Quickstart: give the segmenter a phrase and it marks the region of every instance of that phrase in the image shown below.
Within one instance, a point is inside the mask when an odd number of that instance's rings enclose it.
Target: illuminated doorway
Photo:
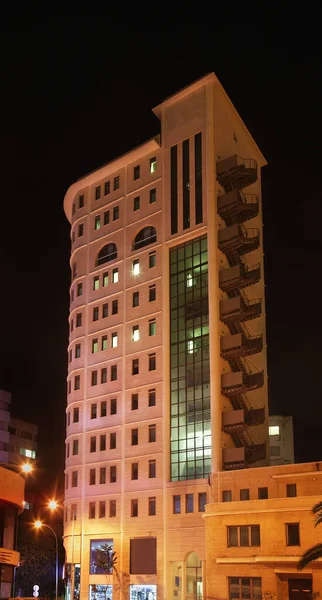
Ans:
[[[199,555],[195,552],[191,552],[188,556],[186,560],[186,600],[202,600],[203,593],[202,572],[202,564],[200,560]]]

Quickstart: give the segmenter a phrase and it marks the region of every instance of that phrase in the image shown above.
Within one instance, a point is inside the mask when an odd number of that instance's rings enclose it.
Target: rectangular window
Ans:
[[[72,279],[74,280],[76,278],[77,274],[77,264],[75,261],[72,266]]]
[[[100,472],[99,479],[99,483],[104,485],[105,483],[106,485],[106,467],[100,467],[100,469],[99,474]]]
[[[105,225],[109,224],[110,220],[110,218],[109,211],[105,211],[104,214],[104,225]]]
[[[139,291],[134,291],[132,297],[132,307],[136,307],[139,306]]]
[[[107,318],[108,316],[108,303],[104,303],[102,306],[102,318]]]
[[[91,414],[90,418],[93,419],[97,418],[97,404],[95,403],[93,404],[91,404]]]
[[[77,520],[77,505],[75,504],[73,504],[71,505],[70,520],[73,521]]]
[[[117,400],[116,398],[112,398],[110,401],[110,415],[113,415],[117,414]]]
[[[299,523],[287,523],[286,526],[286,542],[287,546],[299,546],[300,544],[300,536]]]
[[[96,200],[100,199],[101,195],[101,187],[99,186],[98,185],[95,189],[95,200]]]
[[[118,190],[120,186],[120,178],[121,177],[117,176],[115,177],[114,178],[114,191]]]
[[[228,577],[229,600],[262,600],[262,581],[260,577]]]
[[[205,512],[205,508],[207,501],[207,494],[204,492],[200,492],[202,493],[198,493],[198,511],[201,512]]]
[[[202,194],[202,135],[200,131],[199,133],[194,136],[195,162],[195,216],[196,224],[202,223],[203,217]]]
[[[149,497],[148,502],[148,512],[149,516],[155,516],[156,514],[156,497]]]
[[[80,195],[79,198],[79,202],[78,207],[79,209],[84,207],[84,195]]]
[[[89,476],[89,485],[95,485],[96,483],[96,470],[94,469],[90,469]]]
[[[286,496],[289,497],[296,497],[297,495],[297,488],[296,484],[287,484],[286,487]]]
[[[81,344],[76,344],[75,349],[75,358],[80,358],[81,354]]]
[[[138,480],[138,463],[132,463],[131,466],[131,480]]]
[[[139,259],[134,259],[132,263],[132,274],[135,276],[139,275],[140,271],[140,268]]]
[[[97,371],[92,371],[91,376],[91,385],[93,386],[97,385]]]
[[[72,318],[70,325],[70,332],[73,332],[74,325],[73,320]]]
[[[70,417],[71,415],[70,410],[67,414],[67,426],[70,426]]]
[[[152,188],[151,190],[150,188],[149,197],[149,203],[151,204],[156,202],[156,188]]]
[[[139,374],[139,359],[137,358],[132,360],[132,375],[136,375]]]
[[[100,437],[100,451],[105,451],[106,449],[106,436],[105,434],[101,434]]]
[[[68,382],[68,394],[72,393],[71,392],[71,385],[72,383],[70,379]]]
[[[112,283],[117,283],[119,279],[118,268],[114,268],[112,271]]]
[[[156,440],[156,425],[154,424],[150,425],[149,426],[149,432],[148,441],[151,442],[155,442]]]
[[[68,442],[66,445],[66,458],[69,458],[70,454],[70,445]]]
[[[138,445],[138,429],[136,428],[131,430],[131,446]]]
[[[111,381],[116,381],[117,379],[117,365],[112,365],[111,368]]]
[[[94,223],[94,228],[95,230],[99,230],[101,225],[100,220],[100,215],[96,215],[98,216],[95,216]]]
[[[107,287],[108,285],[109,277],[108,272],[104,272],[103,275],[103,287]]]
[[[93,290],[95,291],[99,289],[100,285],[99,276],[94,276],[93,281]]]
[[[151,174],[155,172],[157,167],[156,157],[152,157],[151,159],[150,157],[150,172]]]
[[[100,410],[100,416],[102,417],[106,417],[107,415],[107,403],[106,401],[102,401],[101,403]]]
[[[114,299],[112,302],[112,315],[118,314],[118,299]]]
[[[185,509],[186,513],[193,513],[194,511],[194,499],[193,494],[186,494],[185,497]]]
[[[232,494],[231,490],[223,490],[222,493],[222,502],[231,502],[232,500]]]
[[[148,370],[151,371],[156,370],[156,355],[157,354],[153,353],[149,355],[148,359]]]
[[[113,221],[115,221],[119,219],[119,206],[115,206],[113,209]]]
[[[111,434],[110,432],[110,450],[115,449],[116,449],[116,432],[112,432]]]
[[[139,325],[135,325],[133,326],[132,327],[132,341],[137,342],[135,341],[139,341],[140,337],[139,330]]]
[[[110,500],[109,505],[109,518],[116,517],[116,500]]]
[[[268,499],[268,487],[259,487],[258,490],[258,499]]]
[[[71,483],[71,487],[77,487],[78,485],[78,471],[73,471],[72,474]]]
[[[102,336],[101,341],[101,350],[103,351],[107,350],[108,344],[108,339],[107,335],[103,335],[105,336]]]
[[[79,451],[79,443],[78,439],[74,439],[73,441],[72,448],[72,453],[74,456],[78,455]]]
[[[173,498],[173,514],[180,514],[181,512],[181,496],[179,495],[174,495]]]
[[[227,547],[235,547],[239,546],[241,547],[260,546],[260,525],[247,525],[243,526],[227,526]]]
[[[156,319],[153,319],[149,320],[149,336],[155,336],[156,334]]]
[[[178,178],[177,155],[177,145],[171,147],[170,154],[170,188],[171,210],[171,234],[177,233],[178,229]]]
[[[69,358],[69,362],[72,362],[72,349],[70,349],[68,354]]]
[[[99,308],[98,306],[93,308],[93,322],[98,320],[99,318]]]
[[[82,283],[78,283],[77,286],[76,294],[78,298],[79,297],[82,296],[83,290],[83,285]]]
[[[111,466],[110,469],[110,483],[116,483],[117,479],[117,477],[116,466]]]
[[[149,268],[152,268],[156,266],[156,252],[154,251],[149,253]]]
[[[149,459],[149,478],[156,478],[156,461],[155,459],[151,459],[150,461]]]
[[[91,453],[95,453],[96,451],[96,436],[94,436],[90,438],[90,451]]]
[[[156,299],[156,285],[153,285],[149,286],[149,302],[155,301]]]
[[[92,343],[92,352],[93,354],[98,352],[99,351],[98,342],[98,338],[93,338]]]
[[[138,517],[138,500],[136,499],[132,499],[131,502],[131,517]]]
[[[79,408],[77,407],[76,406],[73,410],[73,423],[79,422]]]
[[[148,406],[151,407],[156,405],[156,390],[154,389],[150,389],[148,392]]]
[[[106,502],[104,501],[100,501],[99,504],[99,518],[105,518],[106,514]]]
[[[78,237],[82,237],[84,232],[84,226],[82,222],[80,225],[79,223],[78,230]]]
[[[107,368],[102,368],[101,371],[101,384],[107,383]]]
[[[280,433],[280,429],[279,425],[275,425],[273,426],[269,426],[269,435],[272,436],[278,436]]]
[[[110,181],[106,181],[104,185],[104,195],[106,195],[110,194]]]
[[[78,327],[82,326],[82,313],[78,313],[76,316],[76,327]]]
[[[140,178],[140,165],[136,165],[135,167],[134,165],[133,172],[133,179],[136,180]]]
[[[89,505],[89,519],[95,519],[95,502],[90,502]]]
[[[72,205],[72,215],[74,215],[76,210],[76,205],[74,202]]]
[[[183,141],[182,146],[182,159],[183,193],[183,229],[186,229],[190,227],[190,176],[189,153],[189,139]]]
[[[249,489],[245,488],[246,489],[240,489],[240,501],[248,501],[250,498],[250,494]]]
[[[131,410],[137,410],[138,408],[138,393],[134,393],[136,394],[132,394],[131,401]]]
[[[140,196],[136,196],[135,198],[134,196],[133,203],[133,210],[136,211],[140,209]]]
[[[116,348],[118,344],[118,337],[117,332],[113,332],[111,335],[111,346],[112,348]]]
[[[80,388],[80,375],[76,375],[75,377],[74,384],[74,390],[79,390]]]

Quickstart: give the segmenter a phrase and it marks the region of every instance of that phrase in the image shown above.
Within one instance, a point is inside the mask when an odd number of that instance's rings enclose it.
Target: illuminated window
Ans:
[[[79,451],[79,443],[78,439],[74,439],[73,441],[72,448],[72,454],[74,455],[78,455]]]
[[[138,517],[138,500],[136,499],[132,499],[131,502],[131,517]]]
[[[132,360],[132,375],[137,375],[139,372],[139,359],[137,358]]]
[[[110,192],[110,181],[106,181],[104,185],[104,195],[108,195]]]
[[[299,546],[300,544],[300,534],[299,523],[287,523],[286,526],[286,542],[287,546]]]
[[[260,525],[246,525],[244,526],[227,526],[227,547],[241,547],[260,546]]]
[[[132,297],[132,307],[136,307],[139,306],[139,291],[134,291]]]
[[[148,439],[149,443],[154,442],[156,442],[156,425],[154,424],[150,425],[149,426],[149,432]]]
[[[148,512],[149,516],[155,516],[156,514],[156,497],[149,497],[148,502]]]
[[[151,302],[156,300],[156,284],[149,286],[149,302]]]
[[[99,307],[97,306],[93,308],[93,321],[97,321],[99,318]]]
[[[198,511],[201,512],[205,512],[205,508],[207,501],[207,496],[205,492],[200,492],[202,493],[198,493]]]
[[[80,375],[76,375],[75,377],[74,384],[74,390],[79,390],[80,388]]]
[[[192,287],[193,285],[193,279],[192,274],[188,273],[187,275],[186,282],[187,287]]]
[[[79,422],[79,407],[75,407],[73,410],[73,423]]]
[[[78,207],[79,209],[84,207],[84,195],[80,195],[79,198],[79,202]]]
[[[105,434],[101,434],[100,437],[100,451],[105,451],[106,449],[106,436]]]
[[[116,483],[117,479],[117,475],[116,466],[111,466],[110,469],[110,483]]]
[[[99,518],[105,518],[106,512],[106,502],[104,501],[100,501],[99,504]]]
[[[105,336],[102,336],[101,343],[101,347],[102,351],[107,350],[108,345],[107,340],[108,340],[107,335],[103,335]]]
[[[79,223],[78,230],[78,237],[82,237],[84,232],[84,226],[82,222],[80,225]]]
[[[109,517],[116,517],[116,500],[110,500],[109,505]]]
[[[98,338],[94,338],[92,341],[92,353],[97,353],[99,349],[98,342]]]
[[[138,480],[138,463],[132,463],[131,468],[131,480]]]
[[[106,485],[106,467],[101,467],[99,473],[100,473],[99,478],[99,483],[104,485],[105,483]]]
[[[156,319],[153,319],[149,320],[149,336],[153,336],[156,335]]]
[[[109,286],[108,285],[108,272],[104,272],[106,273],[103,273],[103,287]]]
[[[150,389],[148,392],[148,406],[151,407],[156,405],[156,390],[154,389]]]
[[[156,370],[156,355],[157,354],[153,353],[149,355],[148,360],[148,370],[151,371]]]
[[[102,417],[106,417],[107,415],[107,403],[106,401],[102,401],[100,407],[100,416]]]
[[[95,216],[94,223],[94,228],[95,230],[99,230],[101,225],[100,220],[100,215],[96,215],[98,216]]]
[[[90,418],[93,419],[97,418],[97,404],[95,403],[91,405],[91,414]]]
[[[136,428],[131,430],[131,445],[133,446],[138,445],[138,429]]]
[[[149,197],[149,203],[151,204],[155,202],[156,202],[156,188],[152,188],[151,190],[150,188]]]
[[[117,257],[117,248],[115,244],[113,243],[109,243],[102,248],[99,253],[96,260],[96,266],[98,266],[116,259]]]
[[[140,271],[139,259],[134,259],[132,265],[132,274],[135,276],[139,275]]]
[[[119,189],[120,185],[120,177],[118,176],[117,175],[114,179],[114,191]]]
[[[97,384],[97,371],[92,371],[91,376],[91,384],[92,386],[96,386]]]
[[[112,272],[112,283],[117,283],[119,279],[118,270],[118,268],[114,268]]]
[[[138,393],[133,393],[131,397],[131,410],[137,410],[138,408]]]
[[[101,384],[103,384],[107,382],[107,369],[106,367],[101,369]]]
[[[138,197],[134,197],[133,204],[133,210],[136,211],[140,209],[140,196],[136,196]]]
[[[95,189],[95,200],[96,200],[100,199],[101,195],[101,187],[99,186],[98,185]]]
[[[111,368],[111,381],[116,381],[117,379],[117,365],[112,365]]]
[[[275,425],[273,426],[269,426],[269,434],[270,436],[279,435],[280,433],[280,429],[279,425]]]
[[[104,303],[102,306],[102,318],[107,318],[108,316],[108,303]]]
[[[152,459],[153,460],[149,460],[149,478],[156,478],[156,460]]]
[[[25,457],[34,459],[36,458],[36,454],[34,450],[32,450],[24,448],[20,448],[19,453],[21,454],[19,455],[25,456]]]
[[[76,293],[77,297],[81,296],[83,292],[83,284],[78,282],[76,290],[77,289]]]
[[[94,436],[90,438],[90,451],[91,453],[95,453],[96,451],[96,437]]]
[[[105,211],[104,214],[104,225],[105,225],[109,224],[110,220],[110,218],[109,211]]]
[[[132,341],[139,341],[140,337],[139,330],[139,325],[135,325],[133,326],[132,327]]]
[[[98,540],[90,540],[90,551],[89,560],[90,570],[90,574],[101,575],[106,575],[106,571],[104,567],[97,565],[98,557],[97,550],[104,550],[104,546],[106,545],[110,547],[113,553],[114,546],[113,539],[100,539]],[[99,600],[112,598],[112,586],[108,585],[96,584],[92,584],[90,587],[90,598],[96,598]],[[112,568],[109,572],[112,573]]]
[[[118,414],[117,413],[117,400],[116,398],[112,398],[110,401],[110,415]]]
[[[152,157],[154,158],[150,158],[150,173],[154,173],[156,170],[157,165],[156,158],[157,157]]]
[[[192,354],[194,351],[194,341],[192,340],[188,340],[187,343],[187,350],[189,354]]]
[[[118,344],[118,337],[117,332],[113,332],[111,336],[111,346],[112,348],[116,348]]]
[[[112,301],[112,315],[118,314],[118,299],[116,299]]]
[[[181,512],[181,496],[179,495],[174,495],[173,498],[173,514],[180,514]]]
[[[140,165],[136,165],[135,167],[134,165],[133,172],[133,179],[136,180],[140,178]]]
[[[93,281],[93,290],[98,290],[100,286],[99,276],[94,276]]]
[[[94,469],[90,469],[89,476],[89,485],[95,485],[96,483],[96,470]]]

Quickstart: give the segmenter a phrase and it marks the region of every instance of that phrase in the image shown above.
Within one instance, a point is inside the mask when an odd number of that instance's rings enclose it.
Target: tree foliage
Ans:
[[[55,553],[53,549],[49,548],[35,540],[31,538],[21,542],[20,549],[20,566],[16,569],[15,584],[15,595],[32,597],[33,587],[36,584],[40,586],[40,595],[44,595],[53,591],[55,574]]]
[[[298,564],[298,570],[303,570],[309,563],[322,557],[322,543],[318,543],[307,550],[302,556]],[[314,505],[312,509],[312,513],[315,518],[314,527],[322,523],[322,500]]]
[[[114,572],[116,576],[118,584],[114,588],[115,591],[120,591],[123,598],[127,597],[128,588],[130,579],[128,573],[124,572],[120,572],[117,567],[117,555],[112,546],[108,544],[103,544],[100,549],[96,549],[96,558],[95,562],[96,566],[103,570],[106,575],[112,574]]]

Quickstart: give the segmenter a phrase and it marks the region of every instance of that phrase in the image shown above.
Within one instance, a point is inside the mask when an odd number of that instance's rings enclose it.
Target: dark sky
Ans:
[[[261,21],[245,13],[242,21],[232,22],[232,14],[172,25],[158,25],[155,19],[146,27],[114,20],[110,17],[39,20],[32,25],[2,20],[1,31],[1,251],[0,387],[13,392],[13,414],[36,423],[40,426],[39,463],[45,473],[44,486],[54,486],[57,476],[63,468],[68,329],[69,253],[69,226],[63,212],[62,201],[67,188],[76,179],[158,133],[158,121],[150,110],[165,98],[208,72],[215,71],[270,164],[263,170],[264,239],[266,268],[266,298],[270,412],[294,415],[297,460],[321,460],[322,408],[320,379],[321,365],[321,295],[319,291],[321,272],[321,98],[319,94],[321,66],[318,58],[321,16],[317,2],[308,2],[297,15],[293,10],[283,17],[273,11]]]

